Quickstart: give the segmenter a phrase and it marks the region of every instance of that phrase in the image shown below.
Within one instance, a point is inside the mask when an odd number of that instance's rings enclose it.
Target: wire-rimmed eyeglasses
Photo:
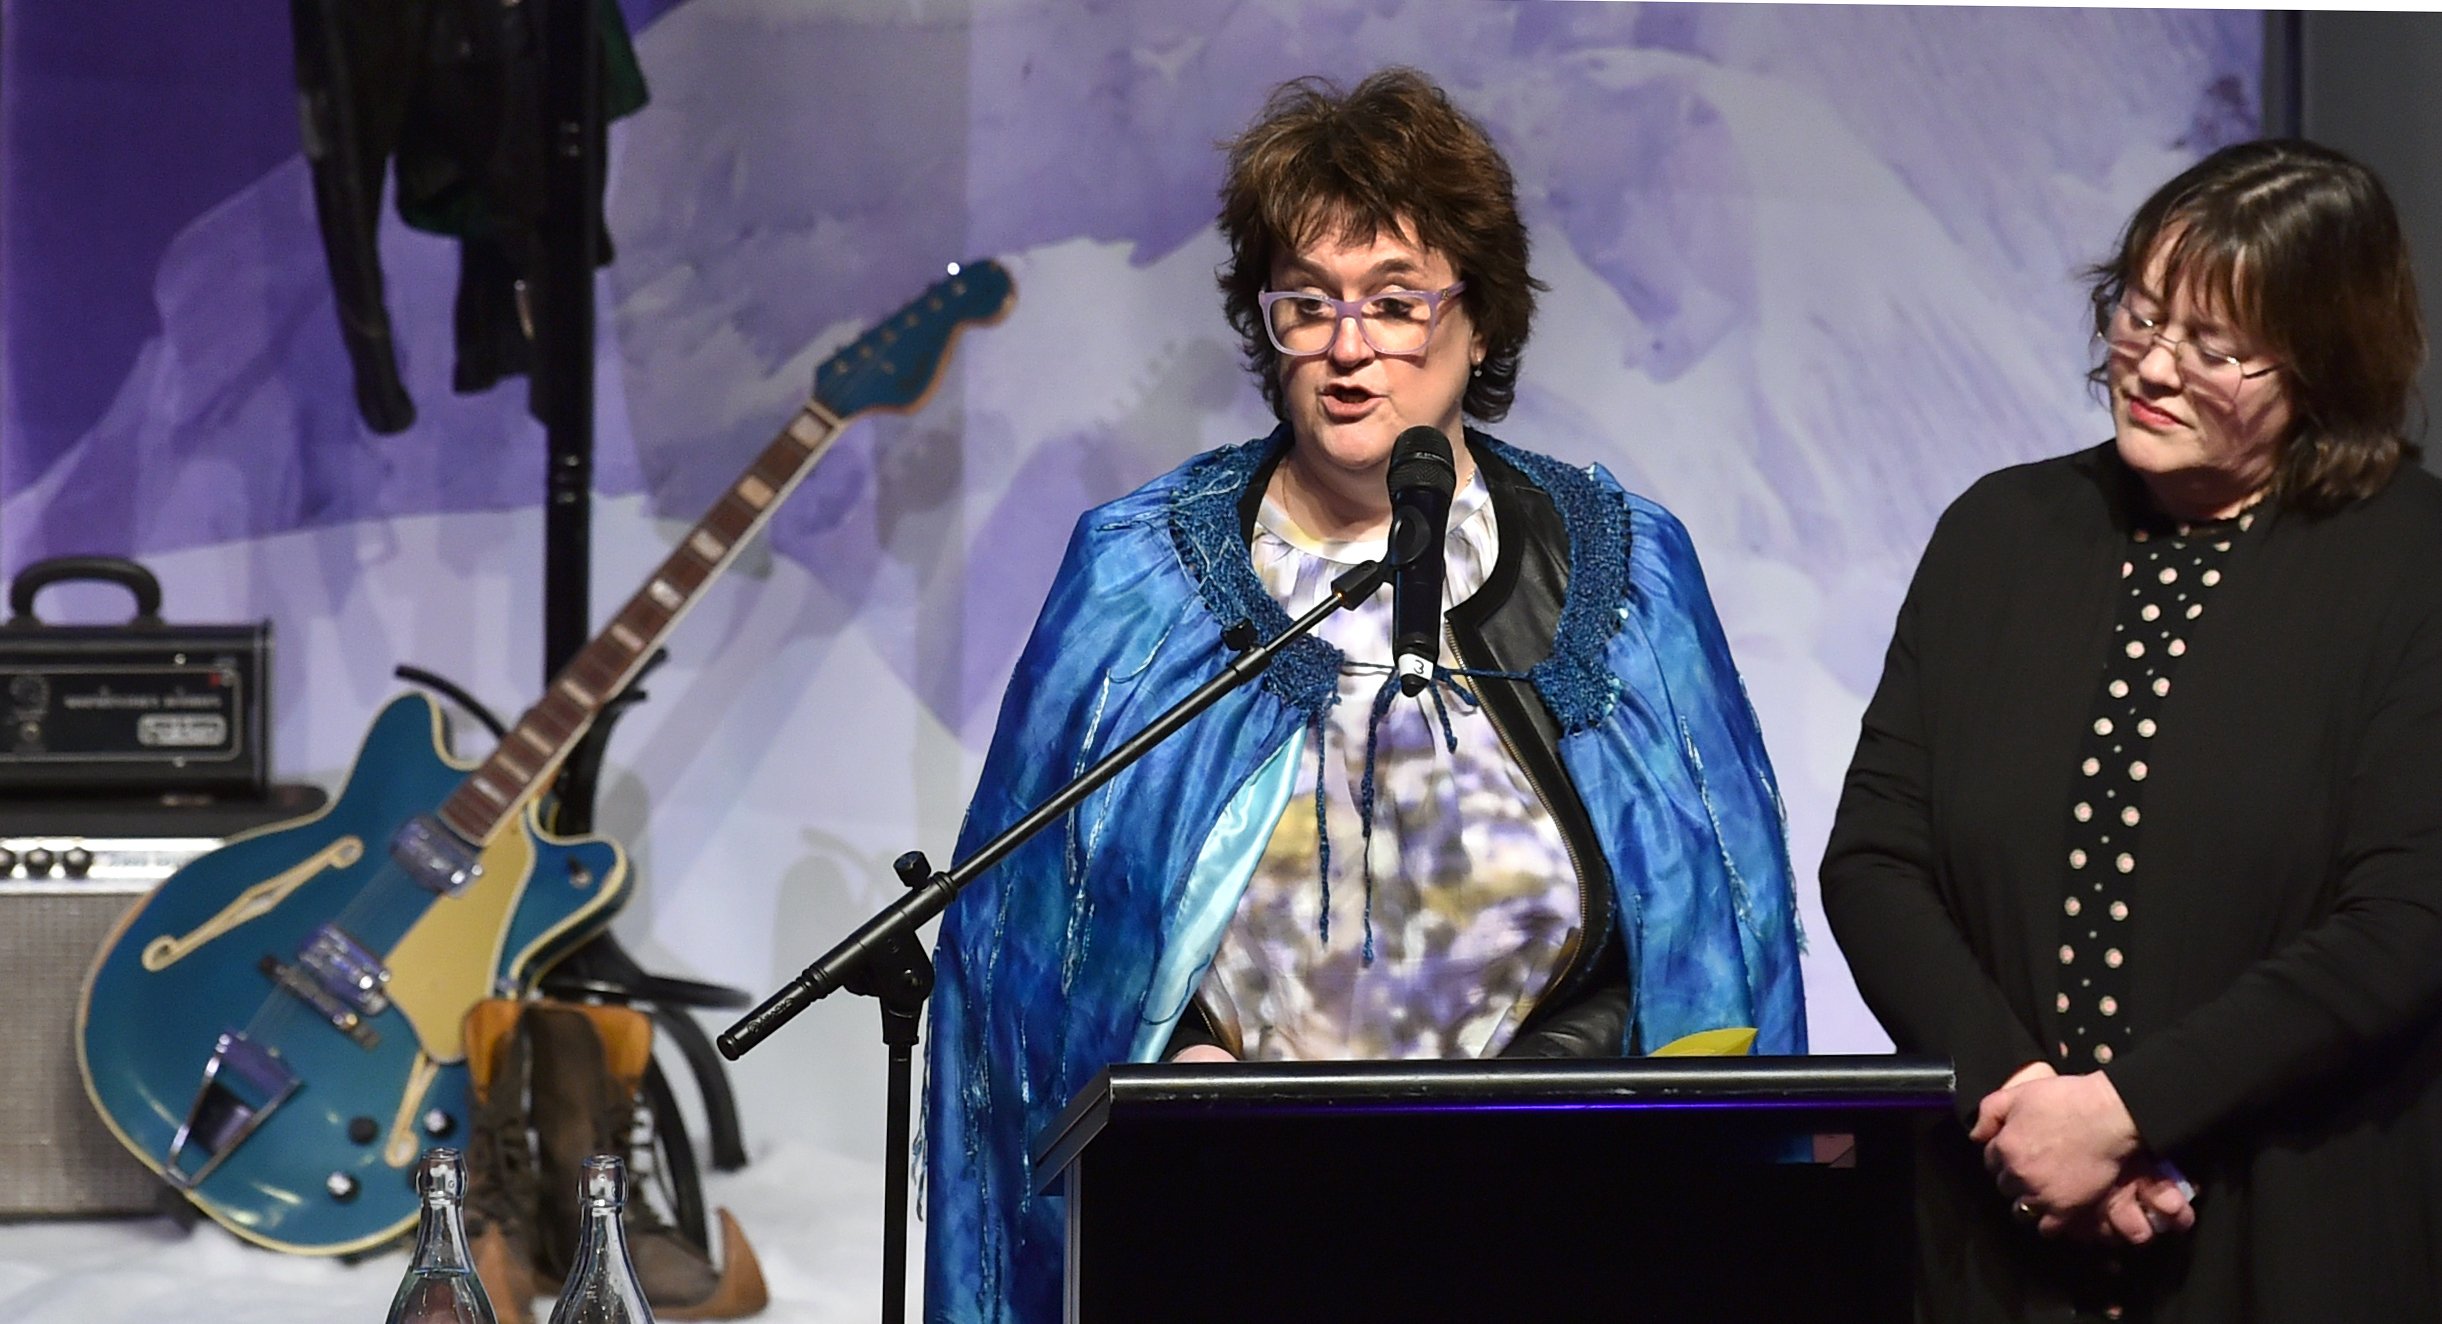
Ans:
[[[2248,381],[2279,371],[2281,364],[2273,363],[2250,369],[2246,359],[2201,343],[2194,334],[2179,340],[2162,332],[2167,320],[2140,312],[2125,298],[2118,302],[2105,332],[2106,341],[2114,352],[2135,359],[2144,356],[2156,342],[2169,348],[2184,378],[2211,386],[2226,396],[2235,396]]]

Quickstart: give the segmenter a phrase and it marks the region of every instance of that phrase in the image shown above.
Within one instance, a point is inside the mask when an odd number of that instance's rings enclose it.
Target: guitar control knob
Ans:
[[[360,1185],[357,1179],[348,1173],[335,1171],[326,1177],[326,1191],[334,1201],[346,1203],[353,1201],[359,1193]]]
[[[361,1145],[373,1143],[380,1135],[379,1123],[371,1116],[356,1116],[347,1123],[347,1135],[352,1142]]]
[[[56,856],[48,848],[36,847],[26,851],[21,857],[27,876],[33,878],[41,878],[49,875],[56,861]]]
[[[0,846],[0,877],[4,877],[13,872],[18,863],[18,856],[15,850]]]
[[[94,863],[94,856],[90,851],[82,847],[70,847],[60,855],[60,866],[68,878],[83,878],[88,875]]]
[[[421,1118],[422,1128],[428,1136],[435,1138],[443,1138],[452,1134],[456,1128],[456,1120],[449,1112],[436,1108],[427,1111]]]

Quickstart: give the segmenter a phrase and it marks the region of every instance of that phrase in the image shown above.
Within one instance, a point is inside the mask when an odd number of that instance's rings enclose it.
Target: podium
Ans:
[[[1037,1141],[1038,1189],[1066,1202],[1066,1318],[1073,1324],[1226,1321],[1510,1321],[1514,1320],[1904,1322],[1910,1319],[1914,1237],[1913,1136],[1951,1110],[1950,1064],[1914,1057],[1829,1057],[1119,1065],[1098,1076]]]

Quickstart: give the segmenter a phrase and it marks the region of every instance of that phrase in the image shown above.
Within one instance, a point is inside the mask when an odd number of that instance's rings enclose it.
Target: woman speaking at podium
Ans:
[[[1398,687],[1390,591],[1341,612],[977,881],[945,915],[928,1049],[927,1317],[937,1321],[1052,1321],[1060,1316],[1060,1207],[1034,1196],[1027,1145],[1080,1088],[1111,1063],[1163,1059],[1473,1058],[1637,1053],[1699,1031],[1751,1026],[1763,1053],[1805,1048],[1790,874],[1768,759],[1684,529],[1599,469],[1567,466],[1463,425],[1507,413],[1536,299],[1509,167],[1483,130],[1420,74],[1395,68],[1343,92],[1311,79],[1283,85],[1229,149],[1219,225],[1231,253],[1220,275],[1223,306],[1279,427],[1266,437],[1209,452],[1082,518],[1011,682],[958,850],[963,858],[1226,665],[1250,634],[1268,640],[1325,597],[1334,576],[1384,552],[1393,440],[1420,426],[1446,440],[1455,477],[1442,544],[1444,627],[1426,632],[1415,694]]]
[[[2256,142],[2223,149],[2166,184],[2138,210],[2091,286],[2097,366],[2116,432],[2106,445],[1987,476],[1942,516],[1910,590],[1848,776],[1821,876],[1827,913],[1865,996],[1901,1047],[1955,1059],[1961,1127],[1933,1137],[1920,1167],[1922,1319],[2392,1322],[2442,1313],[2442,630],[2442,482],[2417,467],[2404,433],[2424,340],[2405,242],[2383,185],[2359,164],[2309,143]]]

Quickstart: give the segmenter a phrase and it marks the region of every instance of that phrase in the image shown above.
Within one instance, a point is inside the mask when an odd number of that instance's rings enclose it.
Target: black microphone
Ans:
[[[1394,442],[1386,479],[1393,514],[1387,552],[1394,569],[1393,628],[1397,672],[1402,693],[1413,697],[1430,683],[1439,652],[1445,567],[1443,546],[1449,507],[1457,484],[1451,445],[1441,431],[1431,426],[1416,426],[1403,431]]]

